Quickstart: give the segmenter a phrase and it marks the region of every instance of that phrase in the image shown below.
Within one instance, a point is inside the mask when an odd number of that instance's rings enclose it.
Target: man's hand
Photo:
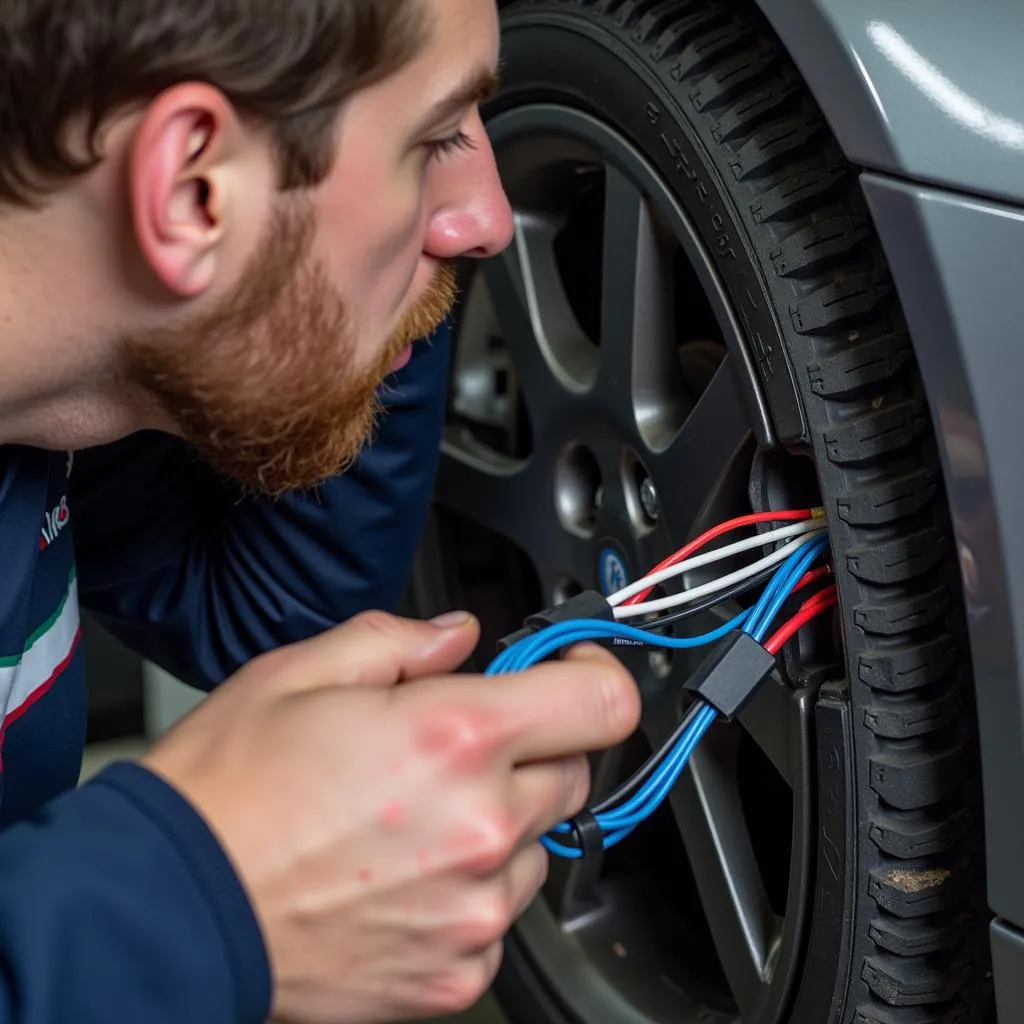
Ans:
[[[499,968],[502,938],[544,883],[548,860],[538,838],[584,806],[590,785],[585,752],[608,748],[625,739],[639,724],[639,698],[634,682],[613,656],[596,646],[580,646],[564,659],[502,678],[450,674],[467,659],[479,638],[475,619],[433,625],[370,612],[324,635],[261,657],[240,671],[161,741],[142,762],[181,790],[206,817],[238,869],[261,922],[273,967],[275,1020],[306,1023],[373,1024],[461,1011],[481,997]]]

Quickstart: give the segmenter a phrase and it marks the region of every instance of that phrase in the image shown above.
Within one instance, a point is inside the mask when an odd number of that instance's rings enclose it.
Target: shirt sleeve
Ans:
[[[450,352],[450,328],[447,324],[426,342],[416,346],[410,364],[387,380],[383,396],[385,411],[373,443],[354,468],[313,491],[276,500],[243,499],[235,488],[214,475],[177,440],[147,431],[116,443],[76,454],[71,479],[70,502],[82,605],[104,626],[137,652],[189,684],[209,690],[258,653],[310,637],[369,608],[398,609],[433,491],[439,457]]]
[[[264,1024],[270,1014],[272,981],[263,936],[240,880],[206,823],[174,789],[137,764],[114,764],[83,786],[49,803],[44,810],[0,834],[0,1021],[4,1024],[109,1024],[114,1020],[165,1024]]]

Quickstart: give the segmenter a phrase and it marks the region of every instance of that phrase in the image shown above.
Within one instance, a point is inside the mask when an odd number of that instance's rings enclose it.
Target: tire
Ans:
[[[804,939],[800,970],[786,1007],[774,1019],[795,1024],[957,1024],[985,1020],[991,1011],[977,733],[956,559],[931,420],[899,304],[852,167],[846,163],[805,85],[753,5],[713,0],[532,0],[504,8],[504,90],[486,113],[490,119],[527,104],[556,103],[588,113],[624,136],[652,163],[688,215],[729,295],[770,416],[771,448],[806,452],[813,461],[830,532],[838,589],[845,679],[821,687],[816,710],[816,843],[812,917]],[[512,1024],[600,1024],[604,1017],[582,1018],[552,986],[523,935],[513,931],[495,992]],[[679,1022],[740,1019],[710,1007]],[[799,651],[786,665],[799,674]]]

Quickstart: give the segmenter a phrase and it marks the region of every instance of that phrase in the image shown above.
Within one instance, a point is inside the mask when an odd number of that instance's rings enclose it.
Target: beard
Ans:
[[[345,303],[322,266],[310,253],[315,230],[312,211],[288,208],[276,212],[270,230],[233,293],[212,309],[184,323],[138,334],[122,342],[129,384],[142,390],[207,464],[251,493],[271,497],[313,487],[349,468],[372,439],[382,409],[379,392],[392,364],[406,346],[427,336],[443,322],[456,300],[455,264],[444,262],[422,297],[411,307],[369,365],[357,366],[357,346]]]

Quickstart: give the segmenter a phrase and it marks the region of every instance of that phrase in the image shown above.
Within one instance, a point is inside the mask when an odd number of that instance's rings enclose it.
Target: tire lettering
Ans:
[[[719,255],[735,260],[736,256],[729,233],[725,228],[725,222],[723,217],[719,213],[715,213],[712,217],[712,227],[716,234],[716,238],[715,242]]]
[[[679,142],[668,134],[663,132],[660,137],[667,151],[673,160],[677,171],[691,180],[697,179],[697,173],[690,164]]]

